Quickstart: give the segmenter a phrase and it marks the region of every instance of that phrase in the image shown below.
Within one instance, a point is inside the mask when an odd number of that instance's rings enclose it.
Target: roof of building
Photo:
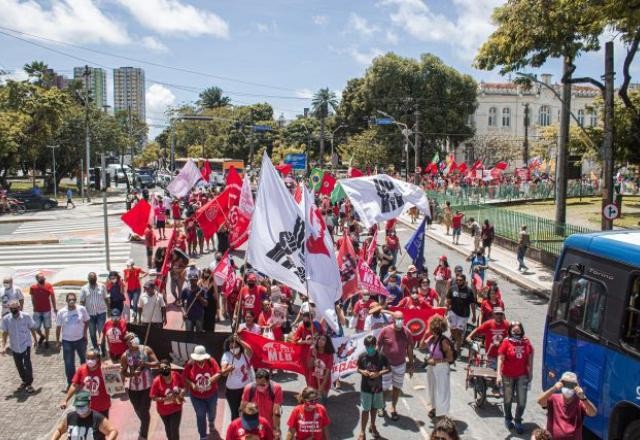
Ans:
[[[506,94],[510,95],[520,93],[524,95],[532,95],[538,93],[538,88],[541,86],[533,86],[529,89],[527,89],[521,85],[511,82],[487,82],[481,81],[479,84],[479,92],[486,94]],[[596,88],[591,86],[573,85],[573,95],[577,96],[594,97],[600,94],[600,91]],[[559,92],[561,87],[558,83],[550,84],[555,90]]]

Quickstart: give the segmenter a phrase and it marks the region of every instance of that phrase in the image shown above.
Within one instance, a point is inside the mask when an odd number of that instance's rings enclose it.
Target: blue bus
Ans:
[[[556,382],[564,371],[574,371],[588,397],[598,409],[597,415],[591,418],[587,417],[583,425],[602,440],[640,440],[640,230],[573,235],[567,238],[557,263],[552,293],[546,318],[543,351],[542,383],[546,390]]]

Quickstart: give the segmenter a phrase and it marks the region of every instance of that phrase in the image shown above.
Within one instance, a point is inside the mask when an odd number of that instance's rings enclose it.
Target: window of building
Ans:
[[[606,294],[605,288],[602,284],[580,276],[573,276],[567,281],[567,285],[560,294],[559,304],[556,313],[556,319],[565,320],[588,333],[594,334],[598,334],[604,317]]]
[[[502,109],[502,126],[505,127],[510,127],[510,108],[506,107]]]
[[[551,112],[549,106],[545,105],[544,105],[539,108],[539,115],[538,122],[540,126],[549,126],[551,121]]]
[[[598,115],[596,110],[591,110],[590,115],[590,126],[593,127],[597,126],[598,122]]]
[[[622,342],[636,351],[640,352],[640,276],[637,276],[632,279],[630,292],[627,300],[625,304],[625,311],[623,317],[623,325]]]
[[[497,109],[496,107],[492,107],[489,109],[488,126],[492,127],[497,126]]]
[[[584,111],[583,109],[579,109],[577,113],[577,114],[578,123],[581,127],[584,126],[584,115],[585,117]]]

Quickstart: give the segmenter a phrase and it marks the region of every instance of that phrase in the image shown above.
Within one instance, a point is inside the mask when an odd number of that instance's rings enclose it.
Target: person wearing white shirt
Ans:
[[[109,298],[105,286],[97,281],[97,275],[93,272],[88,273],[88,283],[84,285],[81,289],[79,301],[81,305],[85,307],[90,317],[89,326],[89,334],[93,348],[98,349],[98,339],[102,339],[103,342],[100,348],[103,356],[105,355],[106,349],[102,335],[102,330],[106,322],[107,313],[109,308]]]
[[[75,354],[77,353],[81,364],[85,363],[85,357],[87,349],[87,337],[88,323],[90,318],[85,306],[75,304],[77,300],[75,293],[71,292],[66,295],[66,306],[59,310],[56,319],[56,341],[58,348],[62,347],[65,370],[68,385],[70,384],[74,375],[76,370],[75,363]]]
[[[391,323],[392,319],[389,311],[385,311],[381,305],[376,302],[372,302],[369,307],[369,311],[367,317],[365,318],[364,331],[368,331],[373,330],[380,329]]]
[[[9,303],[13,300],[19,301],[21,311],[23,309],[24,301],[24,297],[20,289],[20,288],[14,286],[12,277],[7,276],[3,278],[3,284],[0,288],[0,297],[2,304],[2,310],[1,315],[3,316],[10,313]]]
[[[152,281],[147,281],[144,285],[144,292],[140,298],[138,306],[139,310],[139,317],[142,324],[150,324],[152,327],[161,329],[167,321],[166,316],[166,304],[163,298],[163,296],[156,293],[156,284]]]

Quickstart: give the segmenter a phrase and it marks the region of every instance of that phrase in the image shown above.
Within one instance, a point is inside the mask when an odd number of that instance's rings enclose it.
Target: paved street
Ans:
[[[33,355],[35,371],[35,386],[38,391],[34,396],[15,395],[12,390],[18,385],[16,372],[10,357],[4,357],[0,363],[0,382],[6,384],[0,392],[0,419],[7,420],[15,414],[30,422],[28,433],[18,424],[4,424],[0,439],[24,439],[45,438],[62,412],[56,406],[63,395],[61,391],[64,384],[61,354],[51,350]],[[464,389],[465,375],[464,362],[458,362],[452,374],[452,403],[451,416],[456,419],[463,439],[528,438],[528,434],[517,436],[507,433],[502,422],[502,410],[500,402],[490,398],[482,409],[474,409],[472,391]],[[399,406],[401,418],[397,424],[386,419],[379,426],[381,434],[386,438],[422,439],[430,432],[431,423],[426,415],[425,398],[425,370],[419,370],[413,377],[405,382],[405,392]],[[540,351],[546,302],[543,298],[532,294],[504,279],[498,277],[506,305],[507,318],[521,320],[536,350]],[[353,375],[345,379],[346,385],[340,392],[332,391],[328,406],[332,422],[331,437],[337,439],[354,438],[359,423],[358,398],[359,378]],[[525,416],[527,430],[545,423],[545,414],[533,404],[540,387],[540,352],[536,356],[534,381]],[[130,417],[129,402],[114,402],[114,422],[121,431],[122,439],[136,439],[137,419]],[[279,374],[275,379],[282,384],[285,392],[284,422],[287,418],[294,403],[294,394],[302,389],[304,381],[292,374]],[[452,264],[468,265],[461,256],[429,239],[425,249],[428,268],[433,269],[440,254],[447,254]],[[188,402],[184,407],[182,426],[184,438],[192,438],[191,433],[195,432],[194,412]],[[217,425],[221,428],[230,422],[225,400],[221,399],[218,406],[218,420]],[[163,438],[162,424],[155,414],[151,428],[156,435],[149,438]],[[138,263],[143,263],[143,247],[138,244],[132,244],[132,255]],[[412,231],[406,226],[398,225],[398,231],[402,243],[406,242]],[[212,255],[208,254],[196,260],[199,267],[211,261]],[[404,258],[401,269],[405,270],[410,261]],[[58,301],[61,305],[62,292],[58,292]],[[121,268],[122,264],[114,264],[114,268]],[[32,307],[27,299],[27,310]]]

